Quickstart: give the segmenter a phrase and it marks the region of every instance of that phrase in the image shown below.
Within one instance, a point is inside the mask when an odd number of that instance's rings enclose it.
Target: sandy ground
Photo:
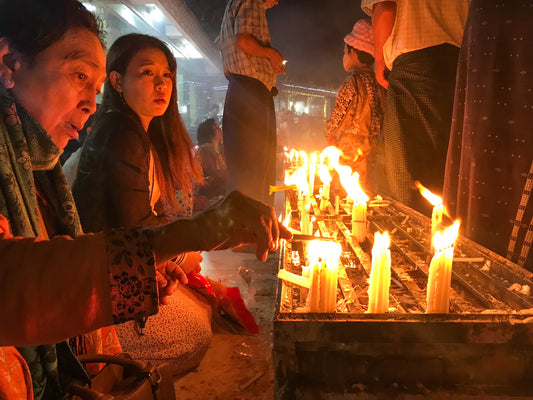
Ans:
[[[175,379],[176,396],[178,400],[273,400],[272,327],[276,278],[278,263],[278,253],[271,254],[266,262],[262,263],[256,260],[254,254],[228,251],[222,252],[204,253],[203,273],[229,286],[238,286],[244,299],[259,325],[260,333],[256,335],[242,335],[223,332],[215,333],[209,350],[198,367],[183,377]],[[238,274],[239,267],[245,268],[250,272],[252,279],[250,286]]]

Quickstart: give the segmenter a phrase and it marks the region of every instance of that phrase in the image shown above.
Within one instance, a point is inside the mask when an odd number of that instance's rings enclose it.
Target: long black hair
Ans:
[[[192,153],[193,145],[178,110],[176,80],[176,60],[167,46],[160,40],[152,36],[134,33],[120,37],[113,43],[108,52],[106,70],[108,78],[104,85],[104,92],[101,106],[98,113],[106,113],[108,109],[122,110],[129,113],[135,113],[124,101],[120,93],[114,89],[109,80],[111,70],[124,75],[129,64],[134,56],[142,50],[149,48],[161,50],[166,58],[171,72],[172,82],[172,88],[170,102],[167,109],[163,115],[152,119],[149,125],[148,132],[152,147],[156,175],[160,189],[162,199],[171,206],[177,206],[176,190],[180,189],[186,192],[192,192],[193,181],[203,182],[202,173],[200,168]]]
[[[211,142],[216,133],[215,130],[216,122],[213,118],[209,118],[199,124],[197,131],[197,139],[198,145],[200,145]]]

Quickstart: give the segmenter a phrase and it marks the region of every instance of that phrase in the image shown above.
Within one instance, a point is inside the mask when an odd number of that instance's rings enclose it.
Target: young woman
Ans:
[[[171,286],[156,288],[156,266],[161,275],[173,280],[180,278],[183,271],[164,261],[185,251],[234,247],[242,243],[258,242],[257,256],[264,261],[269,249],[275,249],[279,234],[288,235],[279,225],[271,208],[234,193],[218,206],[190,220],[180,220],[162,227],[111,230],[105,233],[83,235],[71,193],[58,162],[59,154],[69,139],[75,137],[95,108],[96,95],[105,76],[105,55],[99,39],[100,31],[94,17],[76,0],[19,0],[0,2],[0,305],[0,319],[3,323],[0,333],[0,349],[0,397],[9,399],[34,398],[61,398],[63,388],[59,379],[55,346],[34,346],[44,343],[54,343],[105,326],[151,315],[157,312],[158,300]],[[27,374],[27,365],[13,346],[30,346],[27,359],[38,373],[30,378]],[[136,289],[136,283],[142,283],[142,292]]]
[[[374,63],[374,46],[372,26],[369,20],[364,19],[356,22],[351,33],[345,36],[344,41],[343,67],[348,72],[352,73],[344,82],[338,91],[335,107],[326,125],[326,137],[329,144],[336,146],[343,151],[343,162],[359,173],[362,187],[376,193],[376,177],[369,178],[369,169],[372,176],[375,171],[377,158],[378,136],[380,132],[382,114],[385,94],[383,89],[377,82],[372,67]]]
[[[167,46],[157,38],[141,34],[128,34],[117,39],[110,48],[107,57],[107,75],[102,102],[81,152],[76,180],[73,184],[73,192],[84,231],[95,232],[111,228],[142,225],[155,226],[169,222],[179,217],[190,217],[192,210],[192,181],[202,182],[201,169],[192,154],[193,145],[178,112],[176,81],[176,61]],[[145,326],[141,335],[135,323],[116,326],[123,349],[136,357],[154,362],[170,362],[178,373],[196,366],[207,350],[211,335],[211,307],[184,285],[178,285],[167,306],[161,308],[160,313]],[[198,252],[181,254],[177,262],[185,272],[199,272],[202,257]]]

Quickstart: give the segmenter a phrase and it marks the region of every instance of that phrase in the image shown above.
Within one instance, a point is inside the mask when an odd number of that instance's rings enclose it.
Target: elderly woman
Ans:
[[[98,26],[93,16],[76,0],[24,0],[12,1],[0,0],[0,215],[0,298],[2,327],[0,331],[0,346],[23,346],[51,343],[105,326],[133,319],[144,319],[157,311],[158,297],[169,293],[176,279],[184,279],[182,270],[165,261],[182,252],[232,247],[244,243],[257,243],[257,256],[264,261],[268,251],[276,248],[278,236],[291,236],[277,221],[271,208],[234,192],[218,205],[191,220],[180,220],[160,227],[116,230],[88,235],[82,234],[72,196],[58,162],[60,152],[70,138],[74,138],[96,107],[95,98],[105,76],[105,59]],[[60,398],[62,391],[54,346],[45,346],[27,351],[28,361],[41,373],[32,377],[41,378],[34,385],[36,398]],[[26,366],[13,347],[1,347],[0,352],[0,368],[9,368],[0,373],[0,398],[32,398],[31,387],[26,394],[20,390]],[[156,282],[156,268],[162,283],[159,293]]]

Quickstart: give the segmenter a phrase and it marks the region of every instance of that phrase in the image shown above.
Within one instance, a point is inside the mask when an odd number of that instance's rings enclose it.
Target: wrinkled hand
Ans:
[[[156,273],[156,279],[159,290],[159,300],[160,304],[167,304],[169,296],[175,291],[179,282],[185,284],[188,282],[186,274],[182,268],[173,261],[165,261],[157,264]]]
[[[194,218],[202,231],[201,239],[201,247],[207,250],[227,249],[241,245],[255,243],[257,246],[256,255],[259,260],[265,261],[269,251],[274,251],[279,247],[279,238],[290,239],[293,235],[277,219],[273,208],[261,202],[252,199],[235,190],[221,202]]]
[[[381,86],[382,86],[386,89],[388,89],[388,80],[387,80],[385,75],[388,70],[386,66],[385,62],[383,58],[376,58],[375,61],[375,71],[376,79]]]

